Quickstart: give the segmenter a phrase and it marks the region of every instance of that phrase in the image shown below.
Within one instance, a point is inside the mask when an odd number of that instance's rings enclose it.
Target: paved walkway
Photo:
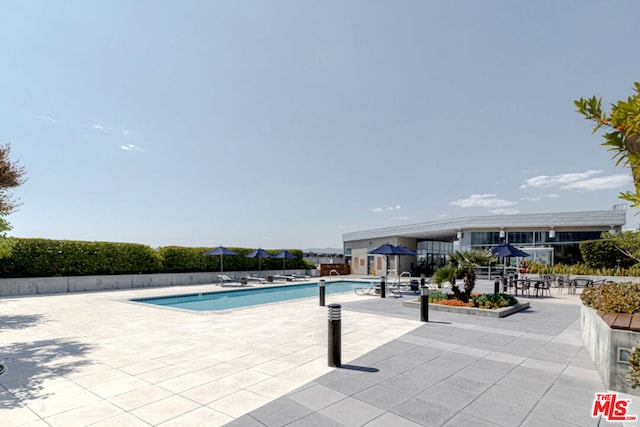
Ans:
[[[315,298],[233,311],[225,314],[203,314],[150,307],[127,302],[128,298],[208,291],[217,288],[211,285],[0,299],[0,362],[9,368],[0,378],[0,426],[217,426],[419,426],[596,426],[599,422],[590,416],[594,393],[606,391],[579,339],[579,297],[553,293],[554,298],[530,299],[533,308],[503,319],[491,319],[431,311],[429,324],[420,323],[417,309],[401,307],[402,299],[365,297],[348,294],[328,297],[328,301],[343,304],[342,369],[327,367],[327,309],[319,306]]]
[[[431,311],[429,322],[308,383],[303,387],[232,422],[227,426],[392,426],[396,427],[425,426],[477,427],[502,426],[598,426],[615,425],[591,416],[595,392],[607,392],[580,338],[579,295],[559,295],[553,289],[553,298],[523,298],[531,302],[531,308],[503,319],[496,319]],[[418,316],[417,310],[404,308],[394,299],[371,298],[365,301],[345,303],[342,308],[346,313],[367,312],[384,313],[391,317],[405,318]],[[388,329],[385,323],[371,324],[369,334]],[[489,291],[490,283],[484,282],[485,291]],[[343,324],[349,321],[346,314]]]

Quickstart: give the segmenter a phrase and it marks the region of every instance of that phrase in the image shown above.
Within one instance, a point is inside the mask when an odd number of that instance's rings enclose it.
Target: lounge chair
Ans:
[[[380,284],[375,284],[368,287],[356,288],[355,287],[354,292],[358,295],[379,295],[380,291]]]
[[[401,297],[403,296],[401,291],[404,290],[409,290],[409,288],[405,288],[402,284],[398,284],[386,283],[386,290],[392,295],[397,298]]]
[[[299,280],[306,281],[310,279],[310,276],[306,275],[301,275],[294,273],[290,275],[293,279],[294,280]]]
[[[377,283],[369,287],[357,288],[354,289],[354,293],[361,295],[380,295],[381,285]],[[387,283],[385,287],[388,294],[392,295],[397,298],[399,298],[403,296],[400,289],[397,285],[391,285]]]
[[[292,281],[296,279],[292,276],[280,275],[274,275],[272,276],[274,280],[287,281]]]
[[[256,282],[260,284],[264,284],[268,283],[266,279],[260,277],[252,276],[245,276],[241,278],[241,282],[245,283],[252,282]]]
[[[237,282],[237,280],[233,279],[225,274],[218,274],[218,282],[221,283]]]

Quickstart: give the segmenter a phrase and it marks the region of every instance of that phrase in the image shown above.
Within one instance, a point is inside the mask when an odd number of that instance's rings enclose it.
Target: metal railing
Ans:
[[[344,282],[344,278],[342,276],[337,270],[334,269],[330,271],[329,275],[330,279],[333,273],[338,276],[340,280]]]

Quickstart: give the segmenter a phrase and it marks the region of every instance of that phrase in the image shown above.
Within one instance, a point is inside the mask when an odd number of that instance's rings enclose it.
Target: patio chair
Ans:
[[[545,279],[537,281],[534,286],[535,290],[535,296],[538,297],[540,293],[543,297],[546,290],[550,298],[551,294],[550,290],[551,286],[551,279],[550,277],[546,277]]]
[[[571,284],[572,283],[571,289],[573,294],[575,294],[577,289],[580,288],[584,288],[591,287],[593,284],[593,280],[585,277],[577,277],[573,279],[572,278]]]
[[[558,288],[558,293],[562,293],[564,288],[567,287],[570,293],[572,288],[570,277],[569,275],[556,275],[556,285]]]
[[[531,283],[530,279],[520,279],[518,280],[514,280],[515,295],[517,296],[518,292],[519,289],[520,291],[522,296],[524,296],[524,291],[526,290],[529,297],[530,295],[530,287]]]
[[[310,276],[306,275],[302,275],[294,273],[292,273],[291,276],[294,279],[292,280],[297,280],[308,281],[310,278]]]

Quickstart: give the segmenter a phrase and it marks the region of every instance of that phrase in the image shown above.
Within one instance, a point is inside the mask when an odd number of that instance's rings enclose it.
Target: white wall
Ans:
[[[31,295],[65,293],[123,289],[148,288],[154,287],[181,286],[216,283],[218,272],[203,272],[201,273],[176,273],[87,276],[51,277],[19,278],[12,278],[0,279],[0,297],[7,296]],[[223,273],[233,278],[249,275],[258,275],[259,272],[228,272]],[[263,270],[260,275],[265,278],[270,275],[281,274],[282,270],[267,271]],[[310,274],[304,270],[287,270],[287,273]]]

